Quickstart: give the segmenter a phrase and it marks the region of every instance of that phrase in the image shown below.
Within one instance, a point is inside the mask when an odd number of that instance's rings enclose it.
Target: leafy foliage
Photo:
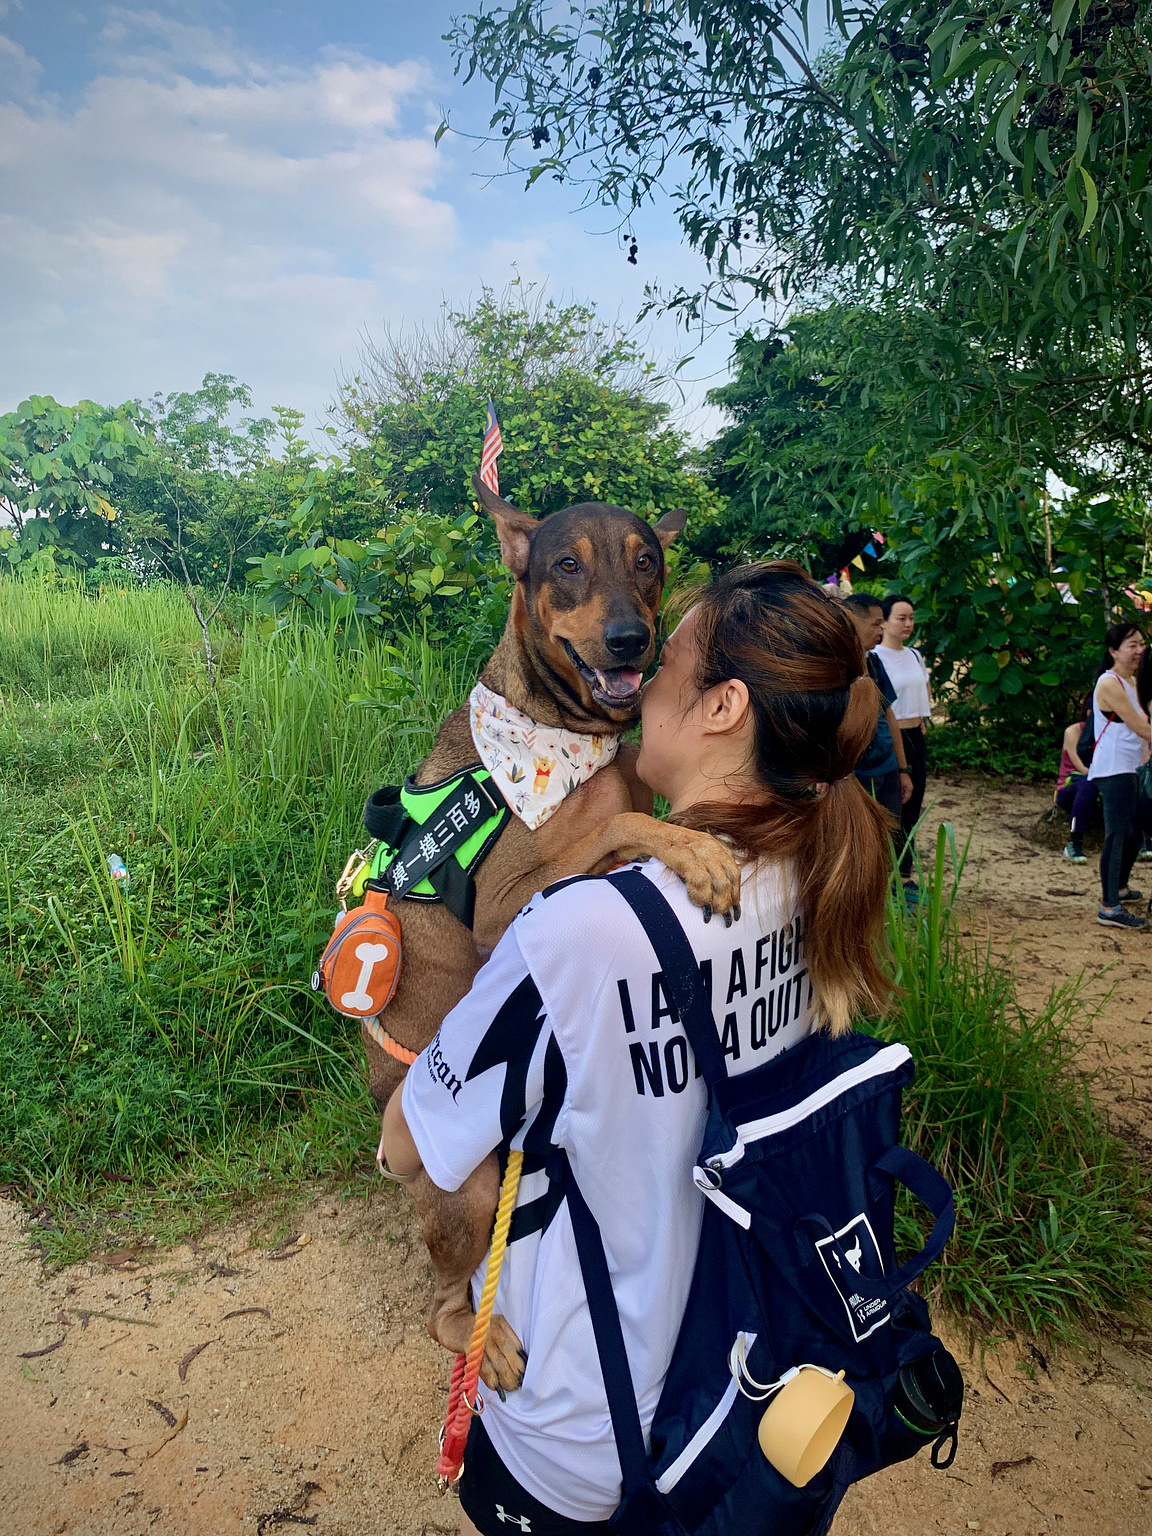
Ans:
[[[1118,447],[1146,446],[1152,437],[1148,376],[1152,324],[1150,0],[1019,0],[979,10],[965,0],[883,0],[830,8],[840,43],[813,58],[805,43],[810,6],[719,0],[629,0],[573,5],[561,20],[540,0],[520,0],[458,19],[450,34],[459,67],[492,81],[505,153],[533,181],[548,173],[583,186],[589,200],[616,208],[626,229],[658,187],[671,193],[687,240],[709,260],[714,276],[702,292],[676,291],[662,298],[691,318],[711,303],[728,312],[748,298],[793,297],[835,279],[866,295],[882,288],[957,324],[1000,336],[1021,370],[1012,390],[1018,400],[1042,390],[1048,405]]]
[[[1038,407],[1013,415],[988,408],[1011,365],[972,339],[956,336],[928,310],[831,304],[793,317],[785,329],[768,338],[745,337],[737,348],[737,376],[710,397],[735,419],[714,444],[716,482],[729,498],[715,535],[721,552],[795,552],[810,560],[816,547],[860,527],[882,530],[888,543],[877,576],[887,589],[907,592],[916,606],[919,638],[950,706],[967,699],[984,710],[990,727],[1046,736],[1065,724],[1095,677],[1104,625],[1146,574],[1148,502],[1117,473],[1066,440]],[[1047,490],[1051,470],[1079,488],[1056,499]]]
[[[249,578],[269,619],[297,610],[348,627],[355,620],[417,630],[435,639],[465,634],[484,644],[495,639],[507,611],[508,583],[487,518],[479,516],[470,477],[477,471],[489,397],[496,404],[505,449],[498,463],[502,493],[538,516],[580,501],[605,500],[647,515],[685,506],[696,529],[707,528],[720,502],[699,473],[682,438],[668,423],[668,404],[655,396],[656,371],[631,338],[599,321],[590,305],[560,305],[512,287],[501,297],[486,289],[467,312],[446,308],[436,329],[392,336],[366,351],[358,375],[345,386],[337,412],[349,452],[345,469],[311,470],[292,512],[270,524],[281,534],[281,549],[248,558]],[[333,531],[335,507],[371,531],[352,538]]]
[[[109,543],[117,513],[115,483],[130,476],[146,446],[137,409],[129,404],[110,409],[86,400],[75,406],[61,405],[50,396],[31,396],[14,411],[0,417],[0,511],[10,517],[16,531],[1,530],[0,555],[10,570],[20,566],[41,571],[53,569],[57,561],[78,566],[98,557]]]
[[[498,464],[502,495],[538,516],[581,501],[609,501],[646,515],[684,506],[697,526],[713,514],[717,499],[694,470],[682,437],[668,424],[669,406],[656,395],[661,380],[632,338],[599,320],[592,305],[559,305],[513,288],[501,297],[486,288],[468,311],[447,310],[436,332],[394,337],[366,353],[360,373],[344,390],[341,415],[354,443],[369,446],[382,491],[398,505],[456,516],[475,507],[470,478],[477,468],[489,396],[496,406],[505,447]]]

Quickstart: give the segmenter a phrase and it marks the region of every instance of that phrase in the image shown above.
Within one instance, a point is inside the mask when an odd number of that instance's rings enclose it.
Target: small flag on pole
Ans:
[[[483,439],[480,472],[480,480],[491,489],[495,495],[499,495],[499,484],[496,460],[503,450],[502,436],[492,401],[489,397],[487,408],[487,420]]]

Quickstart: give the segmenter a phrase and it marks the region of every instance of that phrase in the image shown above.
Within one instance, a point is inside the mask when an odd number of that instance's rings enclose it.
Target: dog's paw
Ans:
[[[526,1360],[520,1341],[501,1314],[491,1318],[480,1374],[483,1385],[501,1394],[517,1389],[522,1383]],[[465,1300],[458,1304],[446,1303],[435,1306],[429,1318],[428,1331],[434,1339],[453,1354],[467,1354],[471,1344],[475,1315]]]
[[[504,1393],[518,1389],[522,1383],[527,1360],[519,1339],[501,1315],[494,1315],[491,1320],[481,1371],[481,1379],[488,1388]]]
[[[668,827],[671,837],[667,849],[660,854],[661,860],[684,881],[690,898],[694,905],[721,915],[729,922],[738,915],[741,881],[740,867],[731,849],[708,833],[677,827]]]

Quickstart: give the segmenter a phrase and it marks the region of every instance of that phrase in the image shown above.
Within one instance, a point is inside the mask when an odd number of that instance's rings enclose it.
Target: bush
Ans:
[[[970,703],[958,702],[950,705],[948,723],[928,729],[926,738],[928,769],[940,773],[977,772],[1030,780],[1056,780],[1060,761],[1060,727],[1037,727],[1018,722],[1011,727],[989,719],[979,707]]]

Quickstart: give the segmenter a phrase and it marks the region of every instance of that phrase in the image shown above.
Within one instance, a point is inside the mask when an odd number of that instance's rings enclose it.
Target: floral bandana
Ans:
[[[469,698],[472,735],[478,754],[510,808],[532,831],[538,828],[555,812],[567,796],[615,758],[619,743],[618,735],[591,735],[539,724],[507,702],[503,697],[477,682]]]

